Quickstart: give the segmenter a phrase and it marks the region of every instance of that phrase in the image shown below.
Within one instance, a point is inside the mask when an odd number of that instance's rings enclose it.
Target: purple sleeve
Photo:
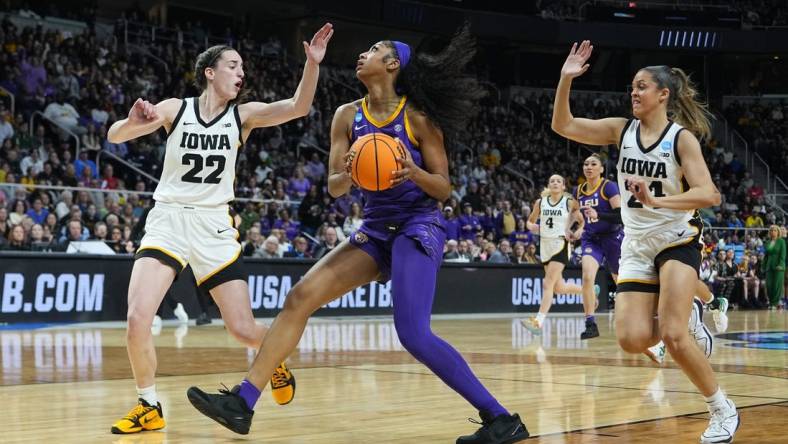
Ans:
[[[604,186],[603,191],[604,196],[608,200],[613,197],[620,194],[619,189],[616,183],[611,181],[607,181]]]

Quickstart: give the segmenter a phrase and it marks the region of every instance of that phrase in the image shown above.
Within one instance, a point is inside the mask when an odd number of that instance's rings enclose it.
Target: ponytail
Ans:
[[[711,116],[707,103],[700,100],[696,86],[682,69],[669,67],[665,65],[651,66],[642,69],[651,74],[659,88],[666,88],[670,91],[667,108],[668,117],[691,131],[699,140],[708,139],[711,135],[711,125],[709,120]]]
[[[428,54],[422,53],[408,54],[408,63],[401,63],[400,72],[397,77],[395,87],[398,94],[407,95],[409,100],[415,107],[424,112],[429,120],[443,131],[446,141],[455,140],[466,131],[468,121],[479,112],[479,100],[486,95],[486,91],[480,86],[476,78],[465,72],[467,66],[476,54],[476,43],[469,30],[467,22],[454,36],[447,47],[437,54]],[[391,48],[394,56],[401,59],[405,54],[399,54],[396,42],[384,41],[385,45]]]

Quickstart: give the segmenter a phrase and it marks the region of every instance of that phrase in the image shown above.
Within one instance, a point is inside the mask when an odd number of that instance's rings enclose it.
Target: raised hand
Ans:
[[[561,71],[561,76],[571,78],[575,78],[585,73],[588,69],[590,65],[586,63],[592,54],[593,48],[589,40],[584,40],[578,48],[577,43],[574,43]]]
[[[317,31],[309,44],[305,40],[303,43],[307,59],[317,64],[321,63],[325,55],[328,43],[333,34],[333,26],[331,23],[327,23]]]
[[[158,113],[155,106],[149,102],[140,98],[138,98],[133,105],[128,115],[129,122],[137,124],[144,124],[156,120],[158,117]]]

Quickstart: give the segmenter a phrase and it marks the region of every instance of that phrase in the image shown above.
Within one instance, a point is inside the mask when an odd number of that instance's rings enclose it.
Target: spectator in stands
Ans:
[[[278,247],[278,251],[279,257],[282,257],[284,253],[292,249],[292,245],[289,240],[284,230],[279,228],[275,228],[271,230],[271,235],[276,236],[279,242]]]
[[[494,213],[494,208],[487,204],[484,208],[483,215],[478,218],[481,228],[485,235],[492,234],[492,239],[494,240],[498,238],[500,234],[498,227],[498,222],[497,218]]]
[[[504,237],[509,238],[516,228],[516,219],[511,209],[511,203],[508,199],[503,202],[503,210],[498,214],[496,224],[499,235]]]
[[[500,251],[496,246],[495,242],[487,242],[485,249],[486,254],[486,261],[492,263],[509,263],[509,257],[505,254]]]
[[[470,204],[472,211],[481,212],[483,209],[482,204],[477,182],[471,181],[469,185],[466,193],[461,202],[464,211],[466,204]]]
[[[59,251],[66,251],[70,243],[74,242],[87,240],[89,236],[85,234],[85,228],[80,220],[71,220],[66,224],[67,233],[65,237],[60,240],[58,247]]]
[[[540,259],[537,253],[536,243],[531,242],[526,245],[525,263],[530,264],[540,264]]]
[[[50,245],[52,241],[52,238],[50,233],[45,232],[44,228],[39,224],[34,224],[31,228],[29,235],[30,246],[32,250],[39,251],[47,251],[50,249]]]
[[[445,220],[444,226],[446,230],[446,236],[447,240],[459,240],[460,236],[460,224],[459,220],[454,213],[454,208],[450,205],[444,206],[443,212]]]
[[[252,225],[247,232],[246,240],[243,246],[243,256],[248,257],[254,256],[255,252],[263,248],[264,239],[261,233],[259,226]]]
[[[7,243],[3,247],[3,249],[9,251],[30,251],[30,246],[26,240],[26,236],[24,228],[21,224],[17,224],[12,227]]]
[[[527,218],[523,217],[517,219],[516,225],[516,229],[510,233],[509,238],[510,242],[515,244],[517,243],[521,243],[524,245],[534,242],[534,238],[532,233],[527,230],[526,223]]]
[[[312,155],[310,160],[305,167],[305,172],[307,177],[314,183],[320,183],[325,179],[326,175],[326,168],[324,163],[317,152],[314,152]]]
[[[107,225],[103,222],[100,221],[95,223],[93,227],[93,236],[89,239],[94,240],[103,241],[107,241],[108,232]]]
[[[764,228],[764,222],[759,213],[752,212],[746,217],[745,224],[746,228]]]
[[[119,226],[110,226],[110,239],[106,242],[110,247],[116,254],[122,254],[126,253],[126,245],[124,244],[123,233],[123,229]]]
[[[7,111],[3,111],[0,115],[0,145],[3,145],[6,140],[12,140],[15,133],[14,129],[10,121],[11,117],[10,113]]]
[[[87,177],[98,178],[98,170],[96,165],[93,160],[88,159],[88,151],[84,150],[80,150],[79,157],[74,163],[75,173],[77,177],[81,178],[85,177],[84,171],[86,168],[90,170],[90,175]]]
[[[476,234],[482,230],[482,228],[478,217],[473,214],[473,208],[472,203],[466,201],[463,204],[463,214],[459,217],[460,229],[460,238],[467,240],[475,240]]]
[[[94,151],[98,151],[101,147],[101,141],[95,130],[95,126],[90,123],[87,127],[86,133],[81,137],[82,145],[82,149]]]
[[[297,236],[293,241],[293,247],[291,250],[284,253],[283,257],[290,258],[298,258],[302,259],[311,258],[311,255],[308,248],[308,243],[306,238],[302,236]]]
[[[356,202],[352,202],[350,208],[350,213],[345,219],[343,225],[343,231],[346,237],[349,236],[360,228],[363,222],[362,213],[360,204]]]
[[[320,259],[331,251],[338,246],[337,229],[330,226],[325,228],[324,235],[324,240],[316,250],[314,256],[316,259]]]
[[[446,243],[446,250],[443,254],[443,260],[449,262],[453,262],[459,260],[460,256],[458,249],[458,244],[457,240],[453,239],[449,239]]]
[[[513,249],[512,263],[517,264],[523,264],[527,263],[526,260],[526,248],[524,243],[520,242],[516,242]]]
[[[105,189],[110,189],[114,190],[119,188],[119,184],[118,180],[114,175],[114,170],[113,165],[109,163],[104,166],[101,180],[100,181],[100,188]]]
[[[13,211],[9,215],[9,220],[12,225],[16,225],[21,224],[23,219],[26,215],[28,209],[27,202],[22,199],[16,199],[12,205]]]
[[[49,213],[48,209],[44,207],[43,203],[41,198],[35,198],[33,202],[32,208],[28,210],[26,214],[37,224],[43,224],[45,220]]]
[[[44,167],[43,161],[39,158],[39,154],[38,150],[34,149],[28,153],[27,157],[24,157],[20,163],[20,169],[23,175],[37,176],[43,171]]]
[[[300,230],[300,223],[291,219],[290,217],[290,213],[287,209],[283,209],[279,211],[279,218],[274,222],[273,228],[279,229],[283,230],[288,240],[294,239],[298,234]]]
[[[8,211],[5,207],[0,205],[0,238],[7,239],[9,235],[12,224],[10,223]]]
[[[80,116],[76,109],[70,104],[65,101],[65,96],[61,93],[56,95],[54,100],[47,105],[44,111],[44,116],[53,121],[59,126],[79,136],[86,133],[86,129],[79,125]],[[68,134],[61,134],[64,139]]]
[[[720,251],[718,257],[717,279],[719,287],[717,294],[734,302],[733,296],[736,285],[736,280],[739,276],[738,268],[734,262],[734,251],[732,250]],[[735,301],[743,308],[749,308],[747,302],[737,297]]]
[[[751,263],[751,257],[755,257],[748,254],[745,254],[739,264],[739,270],[742,280],[743,298],[754,308],[758,309],[762,308],[759,296],[760,290],[760,282],[755,269],[759,265],[756,258],[755,262]]]
[[[279,239],[274,235],[269,235],[265,240],[263,244],[263,248],[255,251],[253,257],[261,258],[265,259],[280,258],[282,257],[279,251]]]
[[[310,181],[305,176],[302,167],[297,167],[293,176],[288,183],[287,194],[299,200],[303,199],[307,194],[311,187]]]
[[[508,262],[513,262],[514,256],[510,241],[504,238],[500,242],[498,248],[501,254],[505,256]]]

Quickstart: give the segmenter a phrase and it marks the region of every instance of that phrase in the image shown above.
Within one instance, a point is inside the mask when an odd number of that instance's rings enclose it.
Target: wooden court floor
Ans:
[[[185,391],[191,384],[213,389],[240,381],[253,353],[237,345],[219,325],[195,327],[168,323],[156,338],[159,361],[158,388],[168,425],[164,431],[125,436],[110,435],[110,425],[134,406],[136,396],[124,345],[123,323],[85,324],[24,329],[12,326],[0,327],[0,397],[5,407],[0,443],[376,443],[453,443],[457,436],[472,432],[477,426],[466,421],[477,412],[402,349],[390,318],[348,319],[319,319],[311,321],[297,351],[289,359],[298,381],[296,398],[289,406],[277,407],[265,392],[259,403],[250,435],[236,435],[201,416],[186,400]],[[642,356],[625,355],[615,344],[610,316],[600,316],[601,337],[586,343],[578,339],[584,323],[579,315],[549,316],[543,337],[533,337],[514,317],[439,317],[432,323],[435,331],[457,347],[486,386],[509,409],[520,413],[537,443],[695,443],[709,420],[702,399],[670,360],[660,369]],[[785,312],[733,312],[728,333],[717,339],[712,363],[724,388],[741,410],[742,424],[735,443],[787,443],[788,439],[788,317]]]

